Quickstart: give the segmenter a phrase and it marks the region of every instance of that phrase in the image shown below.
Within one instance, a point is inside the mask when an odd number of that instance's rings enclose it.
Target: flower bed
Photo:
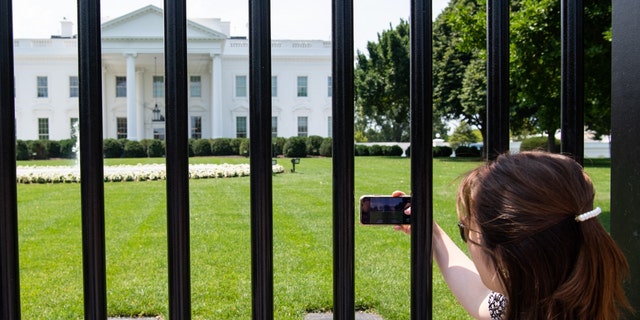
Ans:
[[[66,166],[18,166],[16,171],[17,175],[17,182],[26,184],[41,183],[76,183],[80,182],[80,171],[79,167]],[[110,182],[133,181],[145,181],[166,180],[166,166],[163,164],[140,164],[136,165],[128,165],[104,166],[104,182]],[[194,179],[223,178],[248,176],[250,173],[250,164],[191,164],[189,167],[189,178]],[[272,173],[280,173],[284,172],[284,167],[276,164],[272,166]]]

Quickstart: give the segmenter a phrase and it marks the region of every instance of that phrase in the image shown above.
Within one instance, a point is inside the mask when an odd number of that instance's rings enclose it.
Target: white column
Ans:
[[[126,64],[127,106],[127,139],[132,140],[138,140],[137,131],[137,118],[136,95],[136,80],[135,63],[136,53],[125,53],[126,59]]]
[[[212,54],[213,59],[212,70],[212,100],[211,114],[212,138],[218,138],[223,137],[223,133],[222,90],[222,79],[221,68],[222,66],[220,54]]]
[[[103,119],[102,124],[103,122],[103,138],[111,138],[108,134],[109,126],[109,117],[111,110],[110,106],[107,104],[107,100],[106,98],[108,93],[107,90],[106,81],[108,74],[107,68],[103,67],[102,70],[102,101]]]
[[[136,96],[137,130],[137,138],[140,140],[145,139],[145,130],[144,97],[144,70],[139,68],[136,72]]]

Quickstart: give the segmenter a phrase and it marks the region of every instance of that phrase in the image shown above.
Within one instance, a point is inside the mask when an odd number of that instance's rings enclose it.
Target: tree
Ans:
[[[484,140],[486,115],[486,73],[485,24],[483,20],[485,15],[483,6],[474,0],[453,0],[436,19],[434,23],[433,48],[434,90],[434,112],[438,117],[448,120],[460,119],[468,124],[479,128]]]
[[[369,141],[409,141],[410,101],[409,97],[410,81],[410,38],[409,25],[407,21],[401,20],[397,26],[378,34],[378,42],[367,42],[368,56],[358,51],[355,73],[356,113],[356,131],[364,134]]]
[[[460,146],[466,146],[472,143],[478,142],[478,138],[471,127],[466,122],[462,121],[455,129],[453,133],[449,139],[449,144],[454,150]]]
[[[560,66],[561,58],[560,35],[560,0],[513,0],[511,5],[510,46],[510,80],[511,94],[510,127],[514,135],[525,135],[538,132],[546,132],[552,147],[555,133],[560,126]],[[440,115],[449,119],[460,118],[477,127],[485,134],[484,126],[486,107],[481,105],[486,86],[481,77],[482,64],[486,64],[485,32],[486,26],[486,0],[452,0],[441,16],[437,17],[434,27],[434,105]],[[611,1],[585,1],[584,28],[585,54],[585,124],[598,135],[610,133],[610,64],[611,56],[610,39],[607,35],[611,27]]]

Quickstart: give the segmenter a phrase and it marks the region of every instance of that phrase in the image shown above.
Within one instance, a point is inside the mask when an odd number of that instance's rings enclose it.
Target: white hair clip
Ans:
[[[595,217],[599,215],[602,211],[600,207],[596,207],[596,208],[592,210],[579,215],[575,217],[575,220],[581,222],[582,222]]]

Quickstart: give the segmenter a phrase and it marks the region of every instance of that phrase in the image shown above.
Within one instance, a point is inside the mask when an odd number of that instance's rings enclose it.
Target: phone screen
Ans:
[[[362,196],[360,199],[360,219],[362,224],[390,224],[394,225],[399,224],[410,224],[410,216],[405,214],[404,210],[410,206],[411,196],[394,197],[390,196]]]

